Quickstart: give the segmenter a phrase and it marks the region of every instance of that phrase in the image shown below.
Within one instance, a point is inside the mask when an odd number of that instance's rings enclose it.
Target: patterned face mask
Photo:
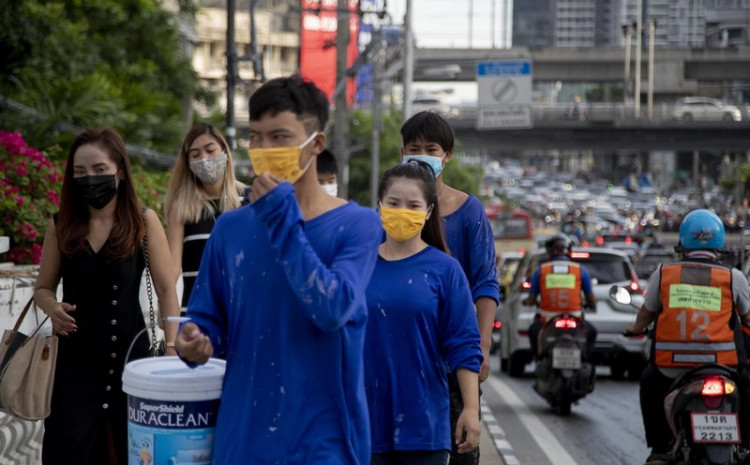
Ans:
[[[227,164],[227,154],[224,151],[220,156],[194,161],[190,161],[189,167],[193,174],[204,184],[213,184],[223,177]]]

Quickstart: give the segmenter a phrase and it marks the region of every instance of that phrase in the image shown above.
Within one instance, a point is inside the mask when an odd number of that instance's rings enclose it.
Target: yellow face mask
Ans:
[[[277,176],[293,184],[304,174],[315,157],[311,157],[305,167],[301,169],[299,165],[301,150],[314,139],[317,134],[317,131],[311,134],[300,146],[294,147],[252,148],[248,151],[254,171],[258,175],[267,172],[272,175]]]
[[[380,214],[383,225],[387,235],[399,242],[404,242],[414,237],[421,232],[425,224],[428,212],[421,210],[414,210],[403,208],[392,208],[381,206],[380,207]]]

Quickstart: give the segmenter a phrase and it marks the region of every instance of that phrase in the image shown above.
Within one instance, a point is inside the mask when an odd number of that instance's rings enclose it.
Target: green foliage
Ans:
[[[0,10],[0,47],[7,58],[0,66],[0,93],[35,109],[49,118],[42,126],[35,127],[28,135],[34,142],[49,143],[55,136],[48,129],[61,122],[84,127],[103,125],[115,127],[127,142],[168,151],[179,145],[184,129],[180,119],[182,102],[191,100],[197,88],[197,77],[183,52],[175,17],[163,9],[157,0],[26,0],[10,2]],[[194,0],[180,0],[179,5],[190,14],[195,13]]]
[[[54,163],[48,159],[47,154],[28,146],[21,134],[0,131],[0,235],[10,236],[10,248],[7,259],[19,264],[39,263],[41,259],[43,236],[51,214],[57,211],[59,205],[60,183],[62,179],[62,162]],[[59,151],[59,148],[53,148],[49,151]]]
[[[370,185],[371,169],[372,114],[364,111],[353,111],[350,120],[350,135],[362,148],[353,152],[350,158],[349,197],[362,205],[371,205]],[[385,171],[400,161],[400,151],[401,143],[400,136],[401,114],[398,112],[384,113],[383,122],[383,127],[379,137],[380,145],[379,170],[378,181]]]
[[[350,120],[350,134],[357,144],[364,147],[353,152],[350,159],[349,197],[362,205],[371,205],[371,189],[370,185],[371,167],[372,116],[370,112],[354,111]],[[401,123],[401,112],[396,112],[384,113],[383,128],[380,134],[380,161],[378,179],[381,179],[385,171],[401,161],[400,149],[402,145],[400,133]],[[463,191],[478,195],[482,171],[481,167],[465,165],[460,162],[460,157],[454,154],[461,148],[457,142],[452,159],[445,167],[442,175],[444,182],[450,186]]]
[[[444,183],[454,188],[474,195],[479,197],[479,193],[480,183],[483,171],[481,166],[473,165],[469,165],[461,163],[461,158],[453,155],[450,162],[445,165],[442,174]]]
[[[171,172],[149,166],[144,164],[138,160],[132,160],[131,166],[132,166],[133,181],[137,195],[142,204],[147,207],[154,210],[160,217],[165,224],[164,211],[164,200]]]

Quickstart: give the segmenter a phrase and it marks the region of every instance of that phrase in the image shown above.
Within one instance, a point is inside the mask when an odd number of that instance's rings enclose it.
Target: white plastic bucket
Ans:
[[[211,465],[213,456],[213,440],[225,368],[224,360],[211,359],[205,364],[192,369],[176,356],[169,356],[136,360],[128,363],[123,373],[123,390],[128,396],[128,465]]]

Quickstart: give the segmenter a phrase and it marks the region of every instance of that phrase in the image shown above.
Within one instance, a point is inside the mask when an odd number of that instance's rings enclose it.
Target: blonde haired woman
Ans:
[[[244,202],[245,186],[235,179],[231,155],[228,145],[220,131],[210,124],[197,123],[186,135],[169,183],[165,201],[165,207],[167,218],[167,237],[172,258],[174,273],[176,279],[182,270],[183,284],[182,308],[183,314],[188,303],[199,267],[203,249],[217,219],[221,213],[238,207]]]

